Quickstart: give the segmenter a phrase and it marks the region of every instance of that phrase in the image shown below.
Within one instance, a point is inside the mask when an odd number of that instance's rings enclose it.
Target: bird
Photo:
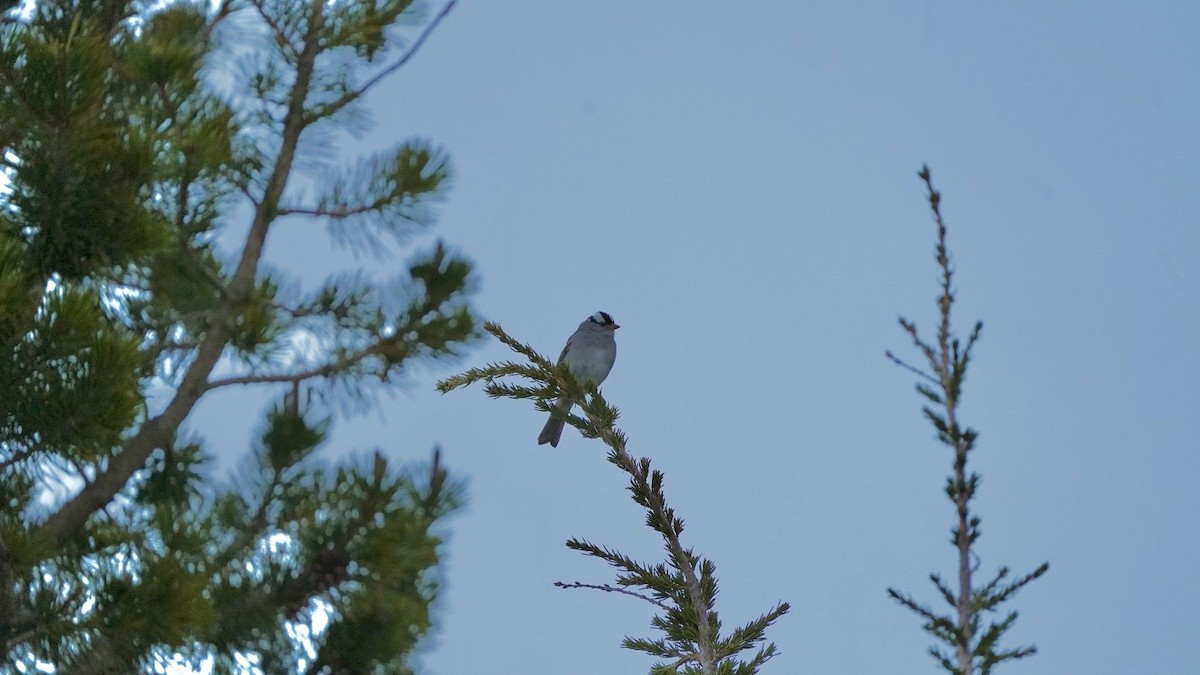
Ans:
[[[598,311],[583,321],[568,340],[557,362],[566,363],[570,371],[581,384],[589,382],[598,386],[605,380],[615,362],[616,355],[615,330],[619,328],[609,313]],[[566,417],[574,403],[565,396],[560,396],[554,404],[558,412],[552,414],[538,437],[538,445],[548,444],[555,448],[562,437]]]

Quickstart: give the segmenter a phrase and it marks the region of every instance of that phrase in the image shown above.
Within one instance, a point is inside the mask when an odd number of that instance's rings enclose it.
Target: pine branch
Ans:
[[[237,532],[237,536],[217,554],[213,557],[210,569],[217,571],[222,570],[239,556],[256,540],[260,537],[269,524],[268,517],[268,511],[276,496],[275,492],[281,484],[282,472],[272,470],[269,482],[259,495],[259,503],[253,515],[243,523]]]
[[[890,351],[886,351],[884,356],[897,365],[925,380],[936,385],[940,383],[938,380],[924,371],[916,367],[909,364],[905,361],[896,356]]]
[[[627,436],[615,426],[619,413],[593,385],[581,385],[565,365],[555,364],[531,347],[507,334],[497,322],[487,322],[483,328],[529,362],[525,363],[503,362],[472,369],[437,383],[443,393],[482,382],[487,395],[498,398],[535,399],[538,410],[552,411],[547,400],[562,396],[577,403],[583,415],[563,415],[563,419],[586,437],[597,437],[610,449],[606,458],[628,476],[630,496],[646,510],[646,524],[661,536],[668,554],[665,563],[651,566],[636,561],[616,551],[574,538],[567,541],[568,547],[603,560],[624,572],[617,577],[617,586],[556,582],[559,588],[587,588],[633,595],[665,609],[665,616],[655,617],[651,624],[668,634],[669,640],[643,640],[626,637],[623,646],[675,661],[671,665],[657,664],[651,672],[676,672],[679,668],[708,675],[720,673],[752,673],[777,652],[773,644],[765,645],[748,662],[737,662],[734,656],[763,642],[765,629],[791,609],[787,603],[780,603],[774,609],[724,638],[720,637],[720,622],[713,607],[716,590],[715,566],[683,546],[680,537],[685,525],[668,504],[663,491],[664,475],[651,467],[649,458],[634,458],[627,450]],[[638,593],[629,589],[640,587],[649,593]],[[517,378],[515,385],[504,378]]]
[[[980,588],[973,588],[973,575],[980,563],[973,548],[980,535],[980,518],[971,512],[971,501],[979,488],[980,476],[967,470],[968,458],[978,436],[975,430],[961,426],[958,415],[963,385],[973,349],[981,334],[982,322],[976,322],[964,344],[954,333],[951,319],[954,300],[953,269],[947,245],[947,228],[940,209],[941,195],[934,187],[928,167],[922,167],[919,175],[926,187],[927,197],[936,227],[935,259],[940,270],[936,340],[931,344],[922,339],[915,324],[901,317],[898,322],[928,363],[929,372],[912,366],[887,351],[886,356],[894,363],[924,380],[916,385],[917,392],[936,407],[923,407],[922,412],[936,430],[938,440],[953,450],[953,472],[946,480],[945,493],[954,504],[956,517],[951,539],[957,554],[957,589],[952,589],[937,573],[929,576],[939,594],[954,610],[953,616],[939,616],[907,595],[890,588],[887,593],[895,600],[923,618],[925,630],[951,648],[950,656],[935,647],[929,652],[945,670],[963,675],[989,672],[995,663],[1032,654],[1033,647],[1000,653],[996,649],[997,641],[1016,619],[1016,612],[979,634],[980,612],[992,610],[1021,588],[1047,571],[1046,563],[1030,574],[1002,588],[1000,584],[1009,572],[1003,567],[992,581]]]
[[[646,472],[640,469],[638,464],[627,451],[623,435],[610,428],[601,431],[600,437],[611,449],[609,459],[630,475],[630,488],[638,502],[648,510],[647,523],[661,534],[666,543],[672,565],[683,577],[687,600],[694,614],[694,626],[697,631],[696,642],[697,652],[695,660],[706,674],[715,673],[718,661],[715,645],[716,639],[710,624],[711,598],[705,595],[693,558],[684,548],[678,537],[682,530],[682,522],[676,519],[667,505],[662,492],[651,485]],[[594,414],[585,407],[590,417]]]
[[[780,602],[770,611],[747,624],[732,631],[727,639],[721,640],[718,646],[719,658],[726,659],[751,648],[765,640],[764,634],[766,629],[791,609],[789,603]],[[772,644],[768,644],[752,659],[751,665],[756,668],[774,655],[776,647]]]

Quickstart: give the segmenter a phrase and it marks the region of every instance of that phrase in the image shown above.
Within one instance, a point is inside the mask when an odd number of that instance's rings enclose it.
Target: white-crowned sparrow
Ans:
[[[571,372],[581,384],[589,381],[597,385],[602,384],[615,362],[616,350],[614,331],[619,327],[608,313],[599,311],[583,321],[568,340],[559,358],[558,363],[566,363]],[[538,437],[538,445],[549,443],[554,448],[559,443],[566,419],[552,415]],[[574,402],[560,396],[555,405],[564,415],[568,413]]]

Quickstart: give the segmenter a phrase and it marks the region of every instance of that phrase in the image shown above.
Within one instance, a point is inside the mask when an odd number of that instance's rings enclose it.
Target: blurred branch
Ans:
[[[313,114],[313,118],[321,118],[330,116],[364,95],[372,88],[389,75],[405,65],[417,52],[441,22],[457,4],[457,0],[449,0],[440,12],[434,17],[404,54],[399,59],[376,74],[359,87],[326,104],[317,106]]]
[[[924,371],[910,364],[896,356],[890,351],[885,351],[885,357],[897,365],[925,380],[933,384],[940,384],[939,380],[930,375]]]
[[[318,367],[292,373],[284,373],[237,376],[208,381],[207,390],[230,386],[241,385],[282,383],[289,383],[296,384],[314,378],[325,378],[338,374],[371,357],[378,355],[382,349],[382,342],[377,342],[369,347],[341,358],[335,361]]]
[[[403,66],[413,57],[441,22],[457,4],[457,0],[450,0],[443,8],[431,21],[409,48],[396,62],[379,72],[360,87],[358,91],[359,96],[363,95],[372,87],[377,84],[383,79]]]
[[[278,211],[280,216],[299,215],[314,217],[327,217],[337,219],[343,219],[362,214],[378,210],[380,206],[379,204],[366,204],[355,207],[332,209],[318,207],[310,208],[298,207],[282,208]]]
[[[249,0],[249,4],[255,9],[259,16],[270,29],[277,45],[283,50],[286,50],[285,55],[291,58],[298,58],[301,50],[294,45],[282,26],[267,10],[262,0]]]

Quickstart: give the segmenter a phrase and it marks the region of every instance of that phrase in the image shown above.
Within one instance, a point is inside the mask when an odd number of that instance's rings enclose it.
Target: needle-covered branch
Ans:
[[[387,284],[377,284],[352,276],[338,276],[297,306],[275,302],[260,304],[260,313],[244,312],[239,347],[256,358],[247,360],[244,373],[209,381],[208,388],[279,383],[302,384],[327,392],[335,385],[358,395],[372,383],[385,383],[398,376],[412,359],[455,355],[460,344],[475,335],[475,324],[464,302],[473,285],[471,264],[440,245],[415,257],[406,272]],[[264,295],[278,297],[276,291]]]
[[[960,425],[959,416],[962,390],[973,349],[981,334],[982,322],[977,322],[964,342],[954,332],[951,318],[955,296],[951,258],[946,242],[947,228],[941,212],[941,194],[934,188],[929,169],[924,166],[919,174],[926,187],[928,199],[936,226],[935,260],[939,268],[938,322],[935,341],[931,343],[921,337],[915,323],[902,317],[898,321],[928,365],[928,371],[912,366],[888,352],[886,357],[922,379],[916,386],[917,392],[932,405],[921,408],[935,430],[938,441],[953,451],[953,469],[945,484],[945,493],[954,504],[956,517],[950,534],[958,556],[956,590],[935,573],[930,578],[939,594],[954,612],[942,615],[908,595],[889,587],[889,596],[924,619],[924,630],[951,649],[949,654],[934,646],[929,652],[945,670],[956,675],[986,675],[999,663],[1036,654],[1034,646],[1004,651],[998,648],[999,639],[1015,622],[1018,613],[1012,612],[1001,621],[981,630],[982,613],[996,611],[996,607],[1049,569],[1045,562],[1032,572],[1006,585],[1001,585],[1008,575],[1008,569],[1003,567],[992,581],[982,586],[973,586],[973,575],[979,564],[974,547],[981,534],[980,519],[970,509],[981,480],[979,474],[967,470],[968,459],[978,437],[976,430]]]
[[[390,151],[360,160],[354,167],[334,174],[324,181],[313,205],[307,206],[284,204],[279,209],[280,216],[301,215],[326,219],[333,238],[357,251],[375,251],[380,249],[380,233],[402,242],[431,220],[431,204],[450,178],[451,169],[447,155],[432,144],[418,140],[410,140]]]
[[[487,322],[484,329],[526,360],[522,362],[503,362],[472,369],[438,383],[442,393],[480,383],[492,398],[534,399],[536,409],[554,414],[550,400],[562,395],[578,404],[582,414],[563,417],[587,438],[599,438],[608,448],[607,459],[629,476],[628,488],[634,501],[646,510],[646,524],[662,538],[668,556],[664,562],[651,565],[635,561],[615,550],[573,537],[566,546],[607,562],[619,570],[615,586],[558,582],[561,588],[614,589],[652,602],[666,611],[652,619],[652,626],[667,636],[657,640],[626,638],[622,646],[668,660],[654,665],[652,673],[731,673],[751,675],[777,652],[773,643],[764,645],[766,629],[790,609],[788,603],[780,603],[765,614],[723,637],[715,603],[717,588],[714,564],[684,547],[680,539],[685,523],[666,502],[663,473],[652,468],[649,458],[635,458],[627,449],[628,438],[616,425],[619,413],[592,384],[581,385],[564,364],[555,364],[532,347],[508,335],[498,323]],[[738,658],[741,653],[760,647],[750,659]]]

